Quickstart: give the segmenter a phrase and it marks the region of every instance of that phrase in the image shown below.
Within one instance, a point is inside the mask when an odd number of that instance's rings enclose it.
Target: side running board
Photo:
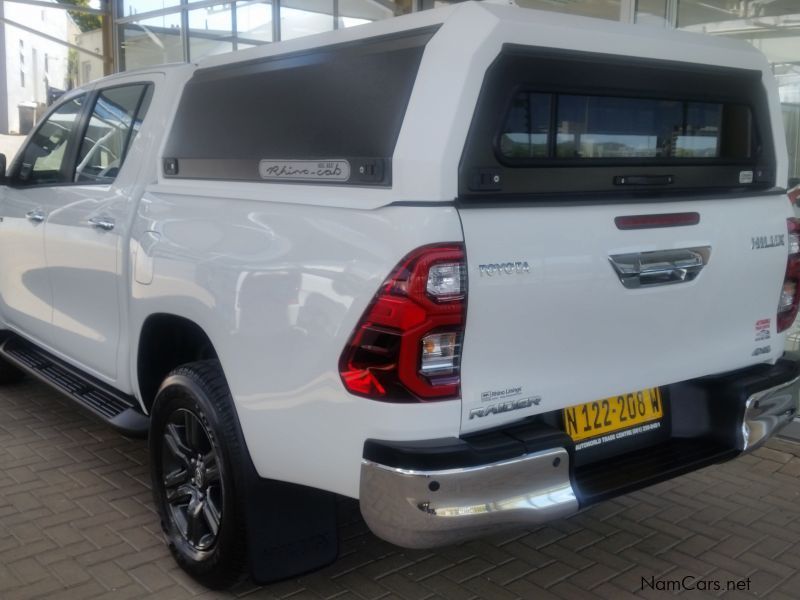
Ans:
[[[138,402],[132,397],[114,389],[104,383],[57,358],[16,334],[9,334],[0,345],[0,355],[23,370],[46,383],[69,397],[98,418],[125,434],[137,437],[147,436],[149,425],[149,418],[141,412]]]

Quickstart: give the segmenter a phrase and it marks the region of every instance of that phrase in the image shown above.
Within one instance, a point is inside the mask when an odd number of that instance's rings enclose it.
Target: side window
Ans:
[[[86,95],[81,95],[67,101],[56,109],[37,129],[22,153],[20,163],[13,177],[14,183],[20,185],[54,184],[69,182],[71,173],[67,172],[67,162],[70,156],[71,135],[76,126],[86,99]]]
[[[80,146],[74,180],[83,183],[108,183],[113,182],[140,127],[150,102],[153,86],[149,84],[134,84],[105,89],[98,95],[86,130]]]

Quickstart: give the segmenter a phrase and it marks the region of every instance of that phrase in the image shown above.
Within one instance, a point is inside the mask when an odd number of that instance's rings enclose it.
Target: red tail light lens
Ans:
[[[356,328],[340,359],[340,375],[346,388],[353,394],[390,402],[411,402],[449,399],[458,397],[460,389],[460,360],[465,320],[466,284],[466,269],[463,245],[455,243],[420,247],[404,258],[381,287]]]
[[[779,333],[789,328],[793,323],[797,315],[800,304],[800,219],[790,218],[787,221],[788,232],[787,243],[789,253],[784,281],[779,300],[777,319],[777,332]]]

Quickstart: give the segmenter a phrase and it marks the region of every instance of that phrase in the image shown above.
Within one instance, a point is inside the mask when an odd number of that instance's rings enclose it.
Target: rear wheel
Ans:
[[[243,460],[230,393],[218,361],[210,360],[184,365],[173,371],[164,381],[158,393],[152,410],[150,438],[151,469],[154,495],[161,519],[161,524],[174,558],[183,569],[200,582],[210,588],[225,589],[244,578],[247,553],[243,504],[234,467]]]

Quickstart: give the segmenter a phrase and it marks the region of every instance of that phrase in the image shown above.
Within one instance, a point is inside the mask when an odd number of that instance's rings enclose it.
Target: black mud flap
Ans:
[[[237,482],[236,493],[242,495],[247,541],[248,569],[251,580],[260,585],[271,583],[317,570],[335,561],[339,551],[337,494],[305,486],[264,478],[259,475],[255,467],[237,416],[236,427],[242,449],[242,460],[235,466]]]
[[[299,485],[260,478],[251,464],[248,481],[245,487],[246,522],[250,577],[257,584],[266,584],[319,569],[335,561],[338,555],[337,507],[335,494]]]

